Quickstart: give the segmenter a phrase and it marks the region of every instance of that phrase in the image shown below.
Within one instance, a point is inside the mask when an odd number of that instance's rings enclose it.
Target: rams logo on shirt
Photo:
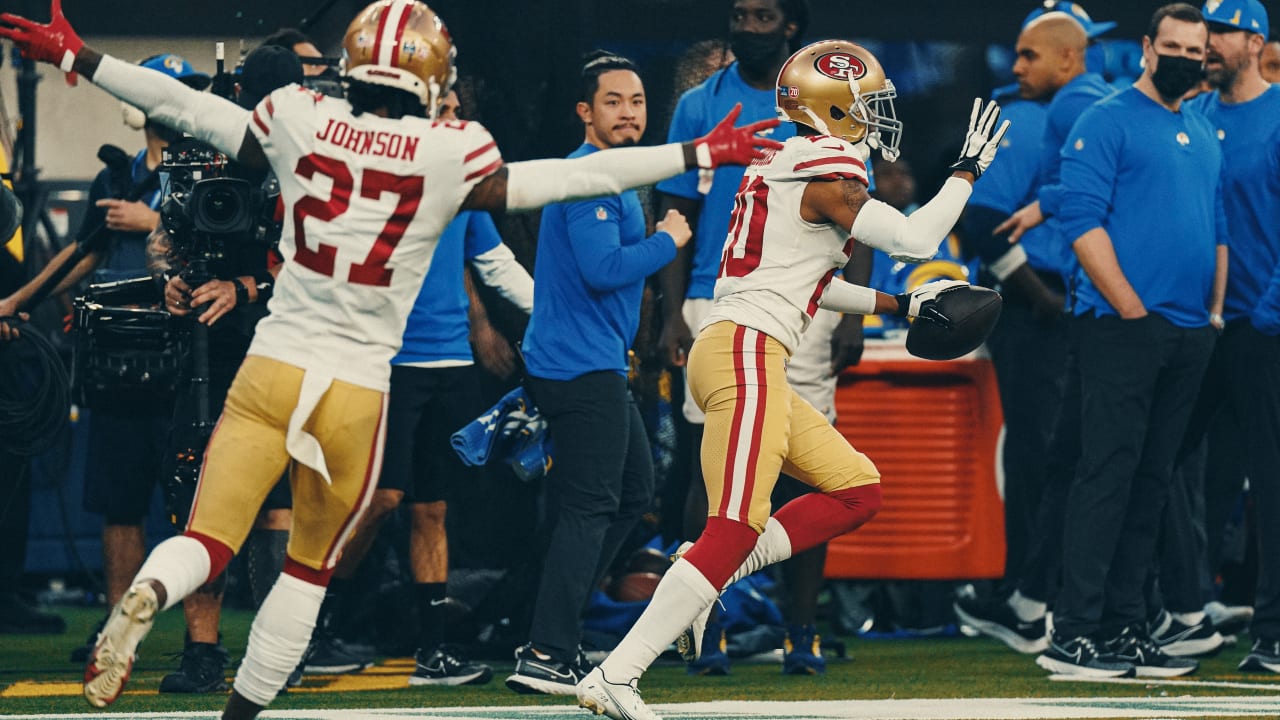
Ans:
[[[1184,132],[1179,132],[1176,136],[1176,141],[1181,145],[1186,146],[1190,144],[1190,139],[1188,135]]]

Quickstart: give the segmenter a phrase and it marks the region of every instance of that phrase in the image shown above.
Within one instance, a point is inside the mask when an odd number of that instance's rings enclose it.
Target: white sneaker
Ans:
[[[93,707],[103,708],[112,703],[118,698],[130,676],[137,646],[150,630],[159,607],[155,591],[148,582],[142,582],[130,588],[113,610],[97,639],[85,668],[83,694]]]
[[[604,715],[615,720],[661,720],[660,716],[651,711],[643,701],[637,686],[638,680],[633,680],[627,684],[618,684],[607,681],[601,669],[597,667],[575,686],[580,707],[590,710],[596,715]]]
[[[1254,615],[1254,609],[1249,606],[1228,606],[1218,601],[1211,601],[1203,607],[1206,614],[1221,634],[1225,635],[1234,635],[1246,630]]]

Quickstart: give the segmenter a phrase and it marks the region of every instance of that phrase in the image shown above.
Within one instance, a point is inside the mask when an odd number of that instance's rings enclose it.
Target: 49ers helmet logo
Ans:
[[[838,80],[847,81],[851,78],[856,80],[864,76],[867,71],[865,64],[857,57],[847,52],[831,52],[819,56],[814,62],[815,69],[825,76]]]

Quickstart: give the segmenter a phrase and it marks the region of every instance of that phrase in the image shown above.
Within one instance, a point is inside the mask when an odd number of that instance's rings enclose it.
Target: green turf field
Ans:
[[[1106,698],[1128,698],[1149,715],[1082,715],[1073,710],[1034,717],[1183,717],[1167,708],[1185,707],[1197,717],[1280,716],[1280,676],[1237,673],[1235,666],[1248,649],[1243,642],[1204,662],[1189,683],[1130,681],[1125,683],[1051,682],[1028,656],[1017,655],[993,640],[965,638],[930,640],[863,640],[846,637],[853,660],[832,660],[824,677],[783,677],[777,664],[736,663],[729,678],[689,678],[677,663],[654,667],[642,685],[647,702],[659,704],[723,701],[806,701],[942,699],[956,703],[973,698],[1080,698],[1091,711],[1114,704]],[[381,658],[378,665],[362,673],[345,676],[310,676],[271,706],[273,710],[415,708],[414,715],[423,717],[425,708],[493,708],[521,706],[514,717],[588,717],[567,698],[516,695],[501,683],[512,667],[511,661],[495,664],[495,682],[476,688],[408,688],[405,683],[413,665],[405,658]],[[80,669],[67,661],[68,650],[85,636],[101,613],[96,609],[63,609],[71,627],[63,636],[0,636],[0,715],[90,712],[80,695]],[[119,713],[214,711],[222,708],[222,696],[159,696],[156,691],[161,677],[178,664],[170,654],[180,649],[183,631],[181,612],[164,613],[144,645],[128,691],[110,710]],[[242,655],[251,614],[234,610],[223,617],[224,641],[235,661]],[[1239,699],[1250,712],[1222,713],[1219,704],[1196,709],[1195,702],[1227,696]],[[671,717],[737,717],[732,707],[718,714],[708,711],[668,712]],[[974,710],[970,717],[1021,717],[1011,711]],[[805,717],[835,717],[815,710]],[[754,717],[781,717],[764,710]],[[447,712],[451,716],[482,717],[487,716]],[[529,706],[546,707],[546,714]]]

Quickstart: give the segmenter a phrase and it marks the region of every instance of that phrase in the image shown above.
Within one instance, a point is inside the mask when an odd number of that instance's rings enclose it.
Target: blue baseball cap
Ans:
[[[211,78],[206,74],[199,72],[182,57],[175,54],[166,53],[152,56],[141,61],[139,65],[168,75],[198,90],[203,90],[211,84]]]
[[[1240,30],[1260,34],[1265,38],[1269,30],[1268,16],[1266,10],[1259,0],[1207,0],[1202,7],[1203,18],[1212,26],[1223,26],[1213,30]]]
[[[1024,20],[1021,27],[1024,27],[1035,19],[1049,12],[1063,12],[1075,18],[1083,27],[1088,38],[1092,39],[1100,36],[1116,27],[1116,23],[1111,21],[1101,22],[1094,22],[1086,10],[1077,3],[1062,1],[1046,0],[1040,7],[1032,10]]]

